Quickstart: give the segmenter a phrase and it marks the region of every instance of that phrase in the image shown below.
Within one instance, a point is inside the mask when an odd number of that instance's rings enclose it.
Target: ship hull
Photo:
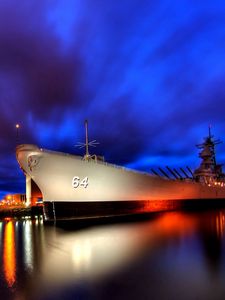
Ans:
[[[82,157],[40,149],[36,146],[30,145],[22,145],[17,147],[17,159],[24,172],[28,176],[37,184],[41,191],[43,196],[45,220],[59,220],[108,216],[135,214],[177,209],[192,204],[203,206],[208,202],[220,205],[224,203],[225,195],[225,187],[217,186],[210,187],[191,181],[170,180],[131,170],[125,168],[102,162],[90,161],[84,161]]]
[[[90,219],[114,217],[121,216],[138,215],[150,213],[168,211],[184,209],[185,210],[203,210],[207,209],[225,207],[225,202],[220,199],[178,199],[176,200],[164,200],[120,201],[102,201],[84,202],[80,202],[62,201],[64,202],[56,201],[45,201],[44,212],[45,220],[54,221],[59,220],[64,221],[69,220]]]

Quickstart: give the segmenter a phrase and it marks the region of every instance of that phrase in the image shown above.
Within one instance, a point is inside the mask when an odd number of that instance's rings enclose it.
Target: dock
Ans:
[[[0,218],[10,217],[14,217],[21,218],[26,216],[30,216],[30,217],[34,216],[38,216],[43,215],[43,206],[34,206],[30,207],[20,206],[3,206],[5,207],[0,207]]]

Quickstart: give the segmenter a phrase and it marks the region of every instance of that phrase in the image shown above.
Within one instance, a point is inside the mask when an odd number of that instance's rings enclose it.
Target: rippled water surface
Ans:
[[[95,225],[80,229],[75,227],[69,230],[54,226],[45,226],[41,218],[19,220],[9,219],[0,221],[0,299],[14,299],[18,300],[29,299],[147,299],[225,299],[225,210],[193,213],[173,212],[155,215],[148,220],[135,222]]]

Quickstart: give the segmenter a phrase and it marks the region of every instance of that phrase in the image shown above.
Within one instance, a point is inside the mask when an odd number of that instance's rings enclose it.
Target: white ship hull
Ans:
[[[156,211],[172,209],[176,208],[183,203],[187,204],[194,201],[202,204],[210,202],[206,200],[218,199],[221,204],[225,196],[225,188],[220,186],[209,186],[191,181],[170,180],[147,174],[131,170],[103,162],[89,161],[85,161],[82,157],[40,149],[36,146],[27,144],[28,145],[21,145],[17,147],[17,159],[21,168],[35,182],[42,192],[45,209],[46,219],[57,219],[92,217],[107,215],[115,215]]]

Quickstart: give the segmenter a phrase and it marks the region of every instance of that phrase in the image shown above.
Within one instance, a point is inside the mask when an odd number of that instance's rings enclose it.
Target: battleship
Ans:
[[[201,160],[200,166],[193,172],[189,169],[179,168],[185,176],[181,176],[178,170],[167,167],[167,172],[160,167],[161,175],[152,168],[153,174],[134,170],[106,162],[103,157],[89,154],[90,146],[97,145],[96,141],[89,142],[88,135],[88,125],[85,121],[86,135],[85,142],[78,145],[86,148],[84,156],[75,155],[43,149],[31,144],[18,145],[16,149],[16,155],[19,165],[26,177],[26,190],[28,203],[32,196],[30,183],[35,182],[42,194],[44,206],[44,217],[46,221],[94,218],[113,216],[118,216],[147,213],[193,207],[205,207],[217,205],[223,206],[225,202],[225,178],[221,164],[217,164],[215,152],[215,146],[221,142],[213,138],[209,127],[209,132],[202,144],[197,145],[200,151],[199,156]],[[168,172],[174,177],[168,176]]]

